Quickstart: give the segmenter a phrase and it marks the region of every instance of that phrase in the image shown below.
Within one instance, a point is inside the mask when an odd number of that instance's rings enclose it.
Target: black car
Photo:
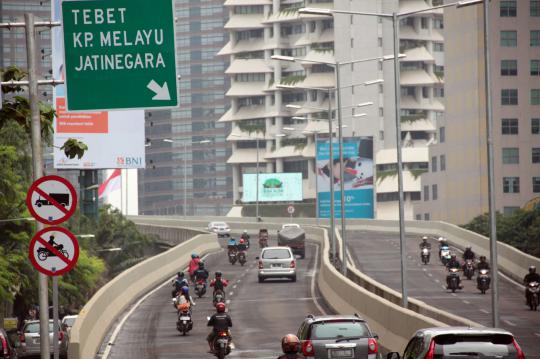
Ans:
[[[378,346],[378,336],[371,332],[365,320],[356,315],[332,315],[318,316],[308,315],[304,320],[299,329],[297,335],[301,342],[301,347],[303,355],[307,358],[323,359],[332,358],[369,359],[376,359],[380,357]]]
[[[512,334],[506,330],[495,328],[446,327],[437,327],[418,330],[409,342],[403,354],[403,359],[417,359],[432,358],[443,359],[466,358],[494,358],[517,359],[525,359],[524,355],[518,344]],[[395,352],[387,353],[387,359],[401,359],[400,355]]]
[[[17,359],[18,357],[17,352],[15,348],[15,342],[14,338],[16,338],[16,333],[9,335],[4,329],[0,328],[0,358],[7,359]]]

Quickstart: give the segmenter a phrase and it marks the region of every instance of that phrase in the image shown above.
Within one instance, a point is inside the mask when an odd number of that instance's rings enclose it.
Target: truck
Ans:
[[[64,207],[65,207],[69,206],[70,194],[68,193],[49,193],[49,196],[57,202]],[[35,204],[39,207],[43,206],[52,205],[47,199],[44,199],[40,197],[40,198],[36,200]]]
[[[278,242],[278,246],[285,246],[290,247],[293,252],[293,254],[298,255],[303,259],[305,258],[305,231],[297,224],[289,223],[291,224],[283,224],[281,230],[277,231]]]

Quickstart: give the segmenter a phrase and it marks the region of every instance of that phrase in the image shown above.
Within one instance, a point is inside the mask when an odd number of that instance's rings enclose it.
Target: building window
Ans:
[[[433,19],[433,27],[436,29],[443,29],[444,27],[443,19],[440,19],[437,18]]]
[[[540,45],[540,30],[531,30],[530,33],[530,46],[533,47],[539,47]]]
[[[531,89],[531,105],[540,105],[540,89]]]
[[[540,0],[530,0],[530,16],[540,16]]]
[[[502,89],[501,92],[501,104],[504,105],[518,105],[518,90],[516,89]]]
[[[433,43],[433,50],[436,52],[443,52],[444,50],[444,44],[442,43],[437,42]]]
[[[503,192],[506,193],[519,193],[519,177],[503,177]]]
[[[423,188],[423,195],[424,201],[429,201],[429,186],[425,185]]]
[[[518,164],[519,162],[519,148],[503,148],[502,151],[503,164]]]
[[[445,155],[440,155],[440,171],[445,171],[446,169],[446,159]]]
[[[532,163],[540,163],[540,148],[532,148]]]
[[[512,207],[503,207],[503,212],[504,216],[510,216],[515,212],[520,209],[519,207],[515,207],[511,206]]]
[[[432,198],[433,200],[437,200],[438,198],[438,186],[437,184],[433,184],[432,187]]]
[[[420,214],[416,214],[415,218],[417,219],[415,220],[421,220],[422,219],[422,215]]]
[[[307,180],[308,176],[308,162],[309,161],[305,160],[303,161],[284,161],[283,164],[283,171],[286,173],[298,173],[298,172],[302,173],[302,178]]]
[[[517,135],[518,133],[518,119],[502,119],[502,126],[501,131],[503,135]]]
[[[430,20],[426,17],[421,17],[421,28],[424,29],[428,29],[428,20]]]
[[[429,221],[430,219],[430,214],[428,213],[424,213],[424,220]]]
[[[431,159],[431,162],[432,172],[437,172],[437,156],[433,156]]]
[[[516,0],[502,0],[500,3],[500,16],[503,17],[516,17],[517,11],[517,7]]]
[[[532,178],[532,182],[533,192],[536,193],[540,193],[540,177],[534,177]]]
[[[532,119],[531,120],[531,133],[534,134],[539,134],[540,132],[540,118],[534,118]]]
[[[517,45],[517,31],[501,31],[500,34],[500,45],[503,47],[516,47]]]
[[[530,64],[530,75],[533,76],[540,76],[540,60],[531,60]]]
[[[445,141],[445,128],[444,126],[439,128],[439,141],[440,143],[444,143]]]
[[[501,60],[501,76],[516,76],[517,74],[517,60]]]

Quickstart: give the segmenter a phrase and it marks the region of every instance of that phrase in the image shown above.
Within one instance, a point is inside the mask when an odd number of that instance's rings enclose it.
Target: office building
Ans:
[[[414,210],[417,219],[443,220],[462,225],[488,209],[486,126],[483,38],[483,6],[445,11],[446,51],[445,57],[447,80],[445,89],[447,105],[446,119],[439,124],[438,144],[430,147],[430,172],[423,177],[422,199]],[[492,92],[495,199],[496,208],[500,213],[509,214],[540,195],[540,0],[497,0],[490,3],[490,34]]]

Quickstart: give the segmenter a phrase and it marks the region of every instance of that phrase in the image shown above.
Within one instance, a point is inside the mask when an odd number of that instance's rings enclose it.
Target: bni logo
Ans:
[[[125,166],[140,165],[142,164],[142,158],[140,157],[132,157],[118,156],[117,159],[117,165]]]

